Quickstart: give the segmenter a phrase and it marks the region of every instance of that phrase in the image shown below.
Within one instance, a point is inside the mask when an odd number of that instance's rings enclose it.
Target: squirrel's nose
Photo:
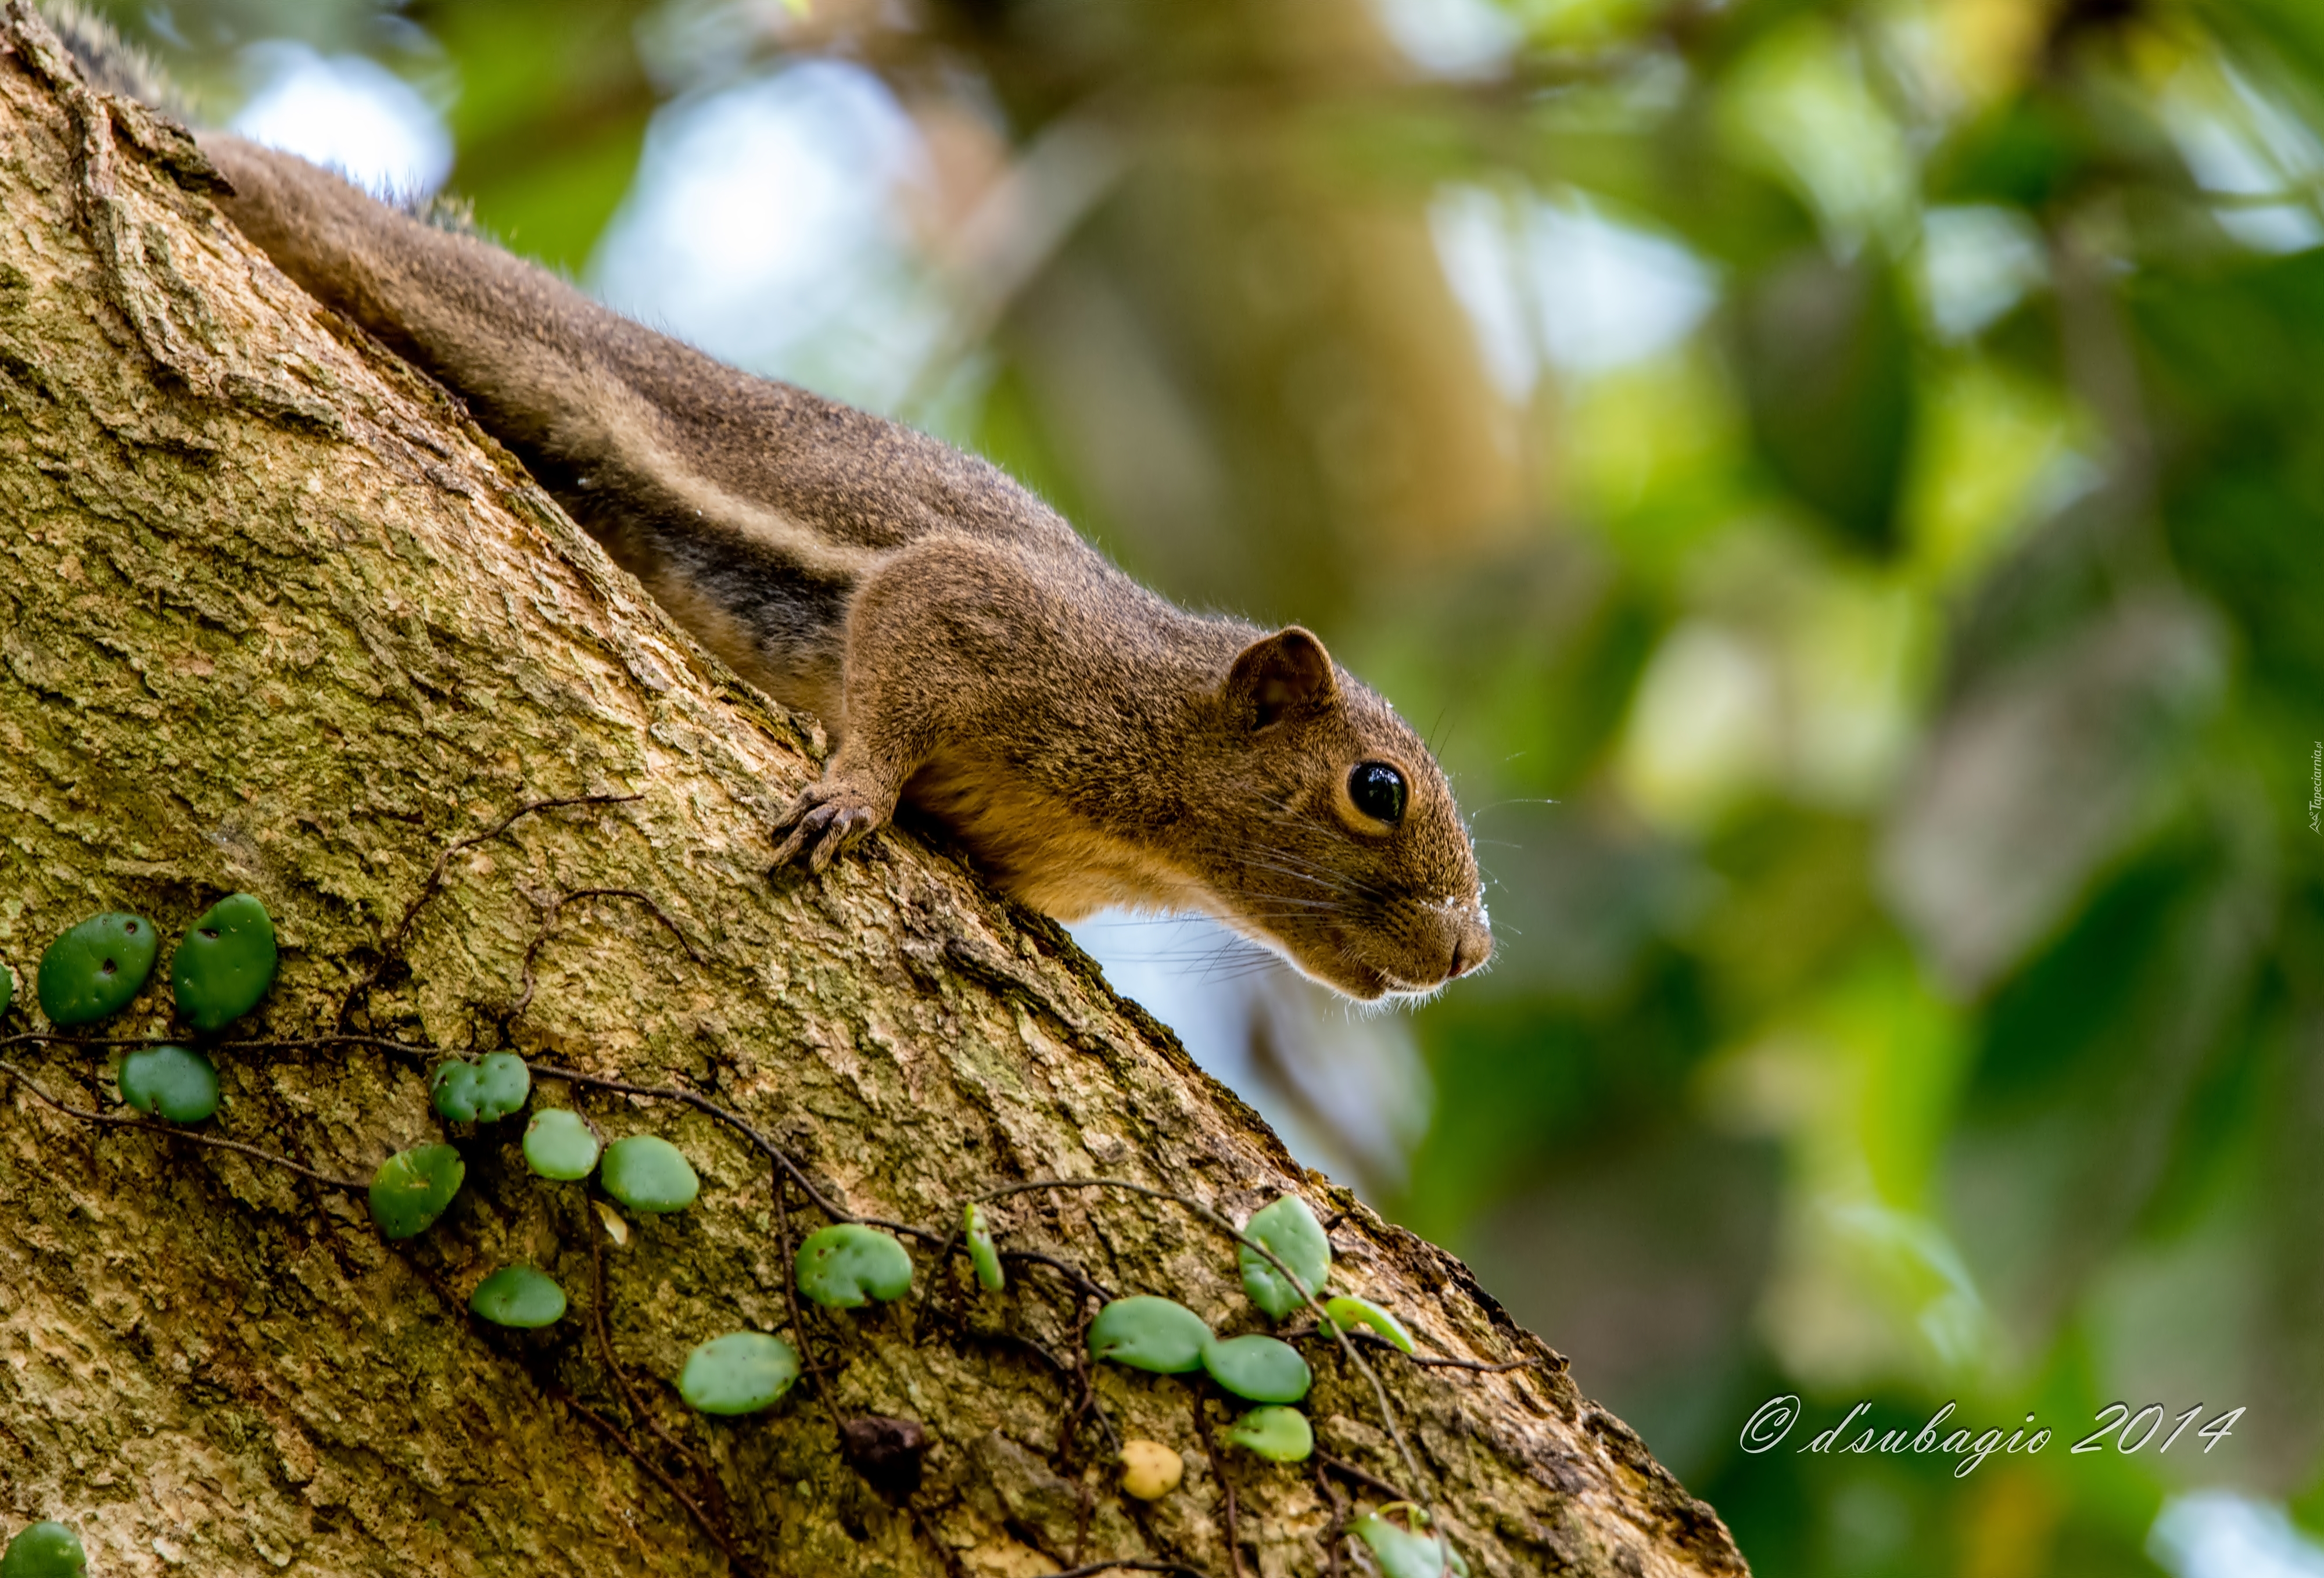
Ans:
[[[1480,915],[1471,913],[1460,917],[1450,964],[1444,979],[1448,981],[1474,971],[1489,959],[1493,948],[1493,940],[1489,927]]]

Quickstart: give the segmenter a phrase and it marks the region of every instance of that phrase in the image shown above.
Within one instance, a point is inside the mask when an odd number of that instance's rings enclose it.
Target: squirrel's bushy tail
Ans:
[[[120,36],[109,22],[72,0],[41,0],[36,8],[70,53],[91,85],[106,93],[133,98],[190,125],[197,118],[196,106],[151,56]]]
[[[190,127],[206,124],[200,107],[148,52],[122,37],[108,21],[73,0],[39,0],[36,8],[56,33],[91,87],[108,94],[135,99]],[[499,238],[477,222],[470,199],[441,191],[415,188],[373,192],[387,206],[442,230],[499,245]]]

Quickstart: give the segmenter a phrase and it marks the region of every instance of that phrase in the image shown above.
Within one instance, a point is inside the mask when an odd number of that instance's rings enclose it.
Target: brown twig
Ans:
[[[538,955],[550,937],[562,909],[567,904],[582,900],[613,897],[640,902],[671,936],[697,966],[705,962],[692,943],[650,896],[638,890],[613,888],[587,888],[554,896],[547,901],[541,923],[521,959],[521,992],[504,1018],[509,1024],[523,1014],[534,996],[536,985],[534,967]]]
[[[1017,1261],[1040,1265],[1057,1272],[1079,1291],[1096,1297],[1102,1303],[1111,1301],[1117,1297],[1112,1290],[1068,1262],[1045,1253],[1028,1250],[1002,1250],[998,1252],[1002,1261]]]
[[[314,1050],[331,1046],[358,1046],[412,1055],[422,1059],[444,1055],[445,1048],[427,1044],[400,1041],[391,1038],[354,1033],[337,1032],[311,1037],[218,1043],[217,1050],[231,1052],[290,1050]]]
[[[1352,1463],[1316,1449],[1312,1455],[1315,1463],[1354,1481],[1387,1495],[1391,1500],[1418,1503],[1416,1500],[1394,1484]]]
[[[1348,1502],[1326,1473],[1323,1463],[1316,1462],[1312,1464],[1318,1489],[1323,1493],[1332,1508],[1332,1518],[1323,1538],[1327,1564],[1327,1578],[1341,1578],[1342,1570],[1340,1547],[1347,1524]]]
[[[905,1510],[920,1534],[936,1551],[952,1578],[965,1578],[957,1556],[949,1545],[941,1539],[933,1526],[917,1507],[907,1504]]]
[[[791,1158],[752,1124],[730,1110],[690,1090],[677,1086],[656,1087],[582,1072],[549,1064],[527,1060],[527,1067],[535,1077],[561,1079],[580,1085],[652,1099],[677,1101],[692,1106],[734,1130],[799,1186],[817,1210],[835,1223],[869,1223],[885,1227],[893,1225],[858,1216],[828,1201]],[[918,1229],[908,1229],[916,1235],[932,1239],[938,1236]]]
[[[549,1396],[572,1408],[611,1439],[685,1509],[704,1533],[718,1546],[735,1572],[750,1578],[755,1571],[744,1562],[733,1546],[712,1522],[702,1508],[679,1487],[674,1479],[639,1450],[620,1429],[571,1396],[557,1389],[545,1389]]]
[[[604,1230],[586,1204],[583,1204],[584,1228],[590,1244],[592,1263],[592,1322],[602,1360],[638,1422],[692,1467],[707,1500],[718,1503],[723,1510],[724,1500],[723,1487],[708,1465],[697,1454],[669,1434],[653,1416],[613,1353],[604,1314],[607,1301],[602,1241]]]
[[[607,805],[633,802],[644,798],[641,794],[595,795],[541,799],[519,807],[487,831],[444,845],[418,893],[409,902],[392,931],[381,942],[379,960],[364,977],[351,986],[342,1002],[336,1022],[345,1025],[358,1001],[379,982],[390,964],[400,956],[420,911],[442,891],[450,859],[457,854],[497,837],[522,817],[548,810],[582,805]]]
[[[1538,1366],[1541,1361],[1531,1357],[1499,1363],[1427,1355],[1408,1352],[1377,1333],[1356,1329],[1347,1335],[1366,1348],[1397,1353],[1412,1364],[1430,1368],[1457,1369],[1480,1373],[1499,1373]],[[1332,1335],[1318,1324],[1277,1333],[1282,1342],[1294,1343],[1313,1338],[1326,1338]]]
[[[26,1072],[10,1063],[0,1061],[0,1073],[7,1074],[43,1105],[59,1113],[95,1126],[138,1130],[205,1148],[232,1152],[284,1169],[318,1184],[353,1193],[368,1194],[370,1180],[345,1178],[326,1174],[275,1153],[251,1145],[147,1119],[73,1107],[51,1095]]]
[[[928,1243],[943,1243],[945,1235],[936,1231],[875,1216],[858,1214],[831,1202],[814,1185],[798,1165],[753,1125],[731,1110],[694,1091],[678,1086],[649,1086],[544,1063],[527,1061],[528,1069],[538,1077],[560,1079],[582,1085],[651,1099],[674,1101],[687,1104],[733,1129],[792,1179],[817,1209],[835,1223],[870,1225]]]
[[[964,1340],[1022,1349],[1034,1356],[1062,1382],[1069,1382],[1074,1379],[1075,1370],[1038,1342],[1019,1333],[1011,1331],[982,1332],[964,1328],[961,1333]],[[1070,1401],[1071,1392],[1069,1388],[1061,1394]]]
[[[1537,1367],[1540,1361],[1530,1358],[1501,1362],[1487,1362],[1403,1352],[1403,1357],[1413,1364],[1427,1368],[1456,1369],[1477,1373],[1500,1373]],[[1368,1346],[1374,1346],[1402,1353],[1394,1344],[1379,1338],[1360,1339]]]
[[[1075,1375],[1082,1391],[1071,1415],[1070,1426],[1077,1438],[1081,1420],[1085,1413],[1093,1415],[1106,1437],[1110,1449],[1118,1457],[1121,1447],[1121,1439],[1095,1391],[1093,1370],[1088,1360],[1087,1333],[1095,1313],[1084,1305],[1077,1328],[1074,1342]]]
[[[215,1050],[227,1052],[318,1049],[327,1046],[351,1045],[368,1046],[427,1057],[439,1054],[442,1048],[374,1036],[337,1032],[306,1038],[223,1041],[212,1044]],[[19,1045],[63,1045],[86,1048],[143,1048],[185,1044],[185,1036],[89,1037],[53,1031],[22,1031],[0,1039],[0,1047]]]
[[[1199,1391],[1194,1395],[1193,1408],[1195,1429],[1214,1477],[1220,1484],[1222,1500],[1222,1522],[1232,1578],[1242,1578],[1243,1571],[1239,1543],[1237,1500],[1232,1481],[1226,1468],[1224,1459],[1217,1447],[1208,1417],[1206,1398]]]
[[[844,1441],[844,1434],[822,1361],[816,1355],[799,1304],[792,1262],[795,1254],[787,1195],[789,1179],[779,1170],[773,1175],[772,1189],[779,1218],[779,1275],[783,1285],[790,1322],[798,1344],[801,1363],[813,1384],[813,1389],[834,1430],[835,1440]]]

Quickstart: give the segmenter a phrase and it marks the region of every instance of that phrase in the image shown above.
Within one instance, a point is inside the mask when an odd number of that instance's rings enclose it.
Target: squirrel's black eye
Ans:
[[[1405,779],[1397,770],[1385,762],[1362,762],[1352,770],[1349,781],[1349,792],[1352,804],[1363,816],[1391,826],[1400,821],[1406,807],[1407,791]]]

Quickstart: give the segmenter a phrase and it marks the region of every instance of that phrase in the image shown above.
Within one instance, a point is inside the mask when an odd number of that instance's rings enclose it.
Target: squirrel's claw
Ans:
[[[777,848],[773,864],[777,869],[803,861],[815,874],[825,872],[841,853],[887,821],[887,814],[850,785],[825,782],[809,786],[775,822],[772,833],[789,832]]]

